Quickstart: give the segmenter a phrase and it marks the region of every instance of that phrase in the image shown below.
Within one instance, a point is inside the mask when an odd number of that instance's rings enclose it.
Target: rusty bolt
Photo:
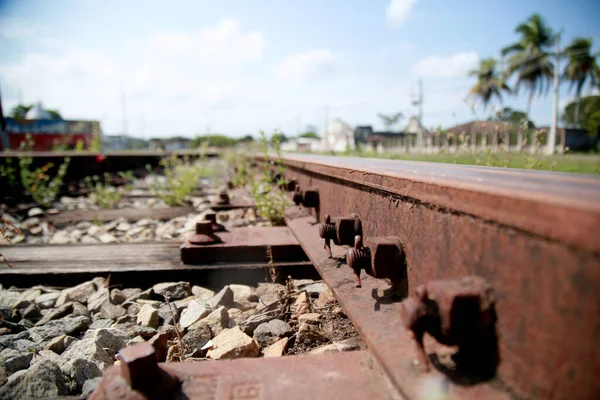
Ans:
[[[221,239],[213,233],[213,225],[211,221],[202,221],[196,223],[196,230],[195,234],[189,238],[189,242],[194,245],[205,245],[217,243],[221,243]]]
[[[391,283],[393,287],[406,283],[406,265],[404,251],[398,237],[379,237],[367,239],[365,247],[361,235],[356,235],[355,240],[354,247],[349,249],[347,253],[346,260],[349,267],[354,271],[356,286],[361,288],[361,282],[360,275],[362,270],[374,278],[387,280]]]
[[[161,369],[157,363],[155,351],[154,347],[148,343],[137,343],[139,344],[124,348],[119,351],[120,366],[120,372],[121,376],[132,389],[143,394],[149,399],[159,399],[171,397],[173,391],[178,383],[176,378],[169,373]]]
[[[326,214],[325,217],[325,222],[319,226],[319,236],[325,240],[325,246],[324,248],[328,250],[330,259],[332,256],[330,242],[331,240],[336,245],[354,245],[355,238],[356,234],[362,236],[362,224],[360,219],[357,214],[353,214],[349,217],[342,217],[334,218],[333,223],[330,215]]]
[[[209,213],[205,215],[205,221],[210,221],[212,225],[212,229],[214,233],[215,232],[225,231],[225,227],[221,224],[218,223],[216,217],[216,213]]]
[[[290,192],[295,190],[297,183],[297,179],[292,179],[287,181],[286,180],[286,185],[285,187],[286,191]]]
[[[158,374],[159,368],[156,359],[155,349],[150,343],[140,343],[139,344],[121,349],[119,352],[120,367],[122,376],[133,390],[142,391],[149,381],[155,379]]]
[[[272,181],[274,184],[278,184],[281,180],[282,179],[282,175],[278,173],[272,172],[271,173],[271,177]]]
[[[302,202],[303,196],[303,195],[298,184],[296,184],[295,187],[293,195],[293,200],[296,206],[300,206]]]
[[[318,208],[319,202],[319,194],[317,189],[315,188],[309,188],[303,192],[302,203],[303,206],[307,208]]]
[[[429,370],[429,364],[425,351],[423,341],[424,334],[428,333],[440,343],[449,346],[458,346],[459,350],[455,358],[458,366],[462,369],[483,371],[496,368],[498,362],[497,343],[495,328],[496,316],[494,302],[493,289],[483,278],[476,276],[468,276],[463,278],[452,280],[432,281],[416,289],[412,295],[401,303],[401,319],[404,325],[410,332],[416,342],[418,359],[425,370]]]
[[[216,203],[217,204],[221,205],[225,205],[230,203],[230,198],[227,192],[227,189],[224,188],[220,190],[218,195],[218,199]]]
[[[362,236],[356,234],[354,246],[347,251],[346,261],[349,267],[354,271],[356,287],[361,287],[361,283],[360,274],[363,269],[368,273],[371,268],[371,253],[369,248],[364,248],[363,243]]]

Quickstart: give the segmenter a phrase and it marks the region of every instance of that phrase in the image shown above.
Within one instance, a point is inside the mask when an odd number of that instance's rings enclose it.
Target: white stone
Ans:
[[[80,241],[83,244],[96,244],[100,241],[92,236],[83,236]]]
[[[234,293],[234,301],[239,303],[252,302],[258,302],[259,298],[258,293],[257,295],[256,289],[250,286],[237,284],[230,284],[229,287]]]
[[[210,328],[213,335],[215,336],[222,332],[224,328],[228,328],[229,320],[229,315],[227,309],[223,305],[204,318],[199,322],[206,323]]]
[[[23,242],[25,240],[25,236],[21,235],[15,235],[11,240],[11,244],[17,244]]]
[[[39,216],[44,214],[44,211],[40,208],[36,207],[29,209],[28,214],[27,212],[28,217],[34,217]]]
[[[59,231],[51,238],[49,243],[52,244],[66,244],[71,242],[71,239],[66,232],[62,231]]]
[[[59,307],[63,305],[69,301],[76,301],[85,304],[87,304],[89,297],[96,293],[97,289],[96,284],[92,281],[88,281],[76,286],[71,288],[65,289],[61,292],[55,303],[54,307]]]
[[[83,234],[83,232],[82,231],[78,229],[74,229],[69,235],[71,239],[77,241],[82,238]]]
[[[192,325],[210,313],[210,310],[206,303],[199,301],[191,301],[188,306],[181,314],[179,323],[183,329],[185,329]]]
[[[113,243],[117,242],[117,240],[114,235],[107,233],[105,233],[99,236],[99,240],[103,243]]]
[[[149,304],[144,304],[141,308],[137,315],[137,323],[142,326],[151,327],[157,329],[159,322],[159,317],[158,310]]]
[[[92,226],[87,229],[87,234],[91,236],[92,236],[104,233],[105,231],[105,229],[99,226],[95,225]]]
[[[138,221],[137,221],[135,225],[144,227],[152,224],[156,222],[152,220],[147,218],[145,218]]]
[[[341,342],[334,343],[317,348],[310,351],[309,354],[325,354],[329,353],[350,351],[355,350],[359,350],[360,346],[357,339],[349,339]]]
[[[142,226],[138,226],[130,229],[126,232],[126,235],[131,237],[137,235],[145,230],[146,228]]]
[[[96,364],[101,371],[105,371],[107,367],[113,364],[113,360],[101,346],[101,345],[95,342],[93,338],[89,338],[74,342],[62,353],[61,357],[67,361],[79,358],[82,358],[90,361]]]
[[[192,286],[191,290],[192,294],[198,298],[200,300],[206,300],[214,296],[215,292],[209,289],[199,286]]]
[[[214,359],[231,359],[247,357],[258,357],[259,353],[259,349],[258,346],[254,340],[243,332],[237,327],[224,330],[212,340],[212,349],[207,352],[207,357]]]
[[[126,232],[131,229],[131,225],[128,222],[124,221],[122,222],[120,222],[116,227],[116,229],[117,231]]]

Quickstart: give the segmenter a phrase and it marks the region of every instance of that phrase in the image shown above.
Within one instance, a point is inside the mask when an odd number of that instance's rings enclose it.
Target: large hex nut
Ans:
[[[306,190],[305,190],[303,194],[302,203],[303,206],[307,208],[318,208],[319,202],[319,193],[317,189],[315,188],[310,188]]]
[[[479,335],[488,329],[495,321],[495,313],[493,308],[494,300],[493,289],[483,278],[476,276],[469,276],[454,280],[432,281],[425,286],[429,300],[435,301],[439,310],[441,334],[450,342],[455,343],[469,341],[471,337]]]
[[[334,244],[353,246],[356,235],[363,236],[361,220],[356,216],[351,217],[344,217],[336,218],[335,222],[336,230],[337,243]]]
[[[398,237],[376,237],[365,240],[365,246],[369,247],[371,252],[371,271],[373,276],[379,279],[388,279],[394,283],[401,282],[407,278],[406,262],[403,248]]]

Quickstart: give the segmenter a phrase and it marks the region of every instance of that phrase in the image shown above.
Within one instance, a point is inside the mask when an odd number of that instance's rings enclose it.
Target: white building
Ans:
[[[26,114],[24,119],[37,120],[45,120],[52,119],[52,117],[43,107],[41,103],[42,102],[36,102],[38,103],[34,104]]]
[[[348,150],[355,150],[354,130],[350,126],[339,119],[336,119],[328,125],[324,133],[322,141],[322,146],[323,150],[341,152]]]
[[[321,139],[303,138],[293,138],[281,144],[281,150],[287,152],[310,152],[319,151],[321,148]]]

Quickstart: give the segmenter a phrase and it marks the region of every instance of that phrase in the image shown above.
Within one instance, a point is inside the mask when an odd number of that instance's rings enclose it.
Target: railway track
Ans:
[[[286,399],[324,398],[451,399],[592,399],[600,396],[600,351],[597,346],[600,336],[600,179],[589,176],[480,167],[290,154],[281,158],[286,167],[285,178],[298,184],[291,196],[298,205],[288,208],[285,221],[293,237],[331,290],[367,345],[367,350],[323,355],[185,363],[156,364],[153,347],[145,343],[123,350],[120,365],[109,368],[91,399],[127,398]],[[171,245],[147,253],[163,256],[160,263],[152,264],[156,274],[178,264],[179,247]],[[200,263],[208,247],[188,241],[182,246]],[[203,269],[219,269],[218,265],[186,267],[202,274]],[[306,260],[288,262],[291,272]],[[265,262],[244,261],[261,267]],[[199,228],[198,234],[213,234]],[[265,258],[252,250],[253,257]],[[245,252],[241,242],[237,251]]]

